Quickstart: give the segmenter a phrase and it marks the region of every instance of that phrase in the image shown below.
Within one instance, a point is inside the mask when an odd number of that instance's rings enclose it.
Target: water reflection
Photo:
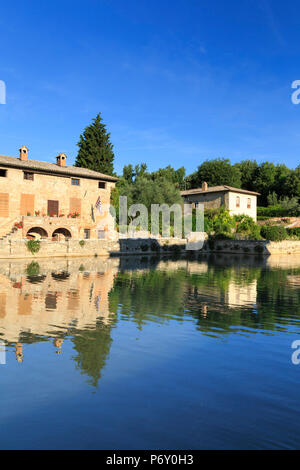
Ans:
[[[20,363],[27,360],[23,345],[44,341],[51,341],[54,353],[62,355],[66,338],[72,342],[75,353],[72,358],[77,367],[87,376],[92,385],[97,385],[108,356],[112,342],[112,330],[119,322],[132,321],[140,331],[150,322],[165,324],[171,320],[192,322],[196,330],[207,336],[220,338],[230,334],[252,334],[258,330],[267,334],[298,326],[300,315],[300,259],[282,258],[282,268],[278,259],[265,259],[246,256],[224,256],[203,256],[198,259],[173,259],[153,257],[110,259],[101,260],[95,259],[49,260],[27,263],[22,261],[0,262],[0,337],[14,352],[16,360]]]
[[[148,269],[138,269],[136,260],[128,258],[121,263],[121,272],[119,272],[110,295],[112,310],[116,311],[118,305],[120,313],[131,318],[140,326],[149,321],[161,321],[173,318],[182,319],[194,318],[198,329],[204,334],[215,333],[222,335],[238,331],[253,333],[258,329],[268,334],[274,330],[283,331],[285,326],[298,325],[300,314],[300,292],[298,283],[300,276],[300,259],[283,257],[282,262],[285,269],[280,268],[280,259],[265,259],[260,257],[219,255],[219,256],[203,256],[197,260],[169,260],[159,261],[154,271],[151,267],[151,263],[148,259]]]
[[[0,263],[0,337],[9,346],[14,347],[16,360],[21,363],[25,360],[23,349],[25,344],[30,344],[41,341],[48,341],[52,338],[54,350],[58,355],[63,353],[64,338],[69,337],[73,342],[76,353],[74,360],[80,369],[90,377],[92,384],[96,385],[101,375],[101,371],[111,342],[110,331],[115,321],[115,315],[110,311],[108,293],[113,288],[114,278],[118,269],[119,260],[107,260],[99,263],[94,260],[85,259],[68,261],[62,260],[26,263],[22,262]]]

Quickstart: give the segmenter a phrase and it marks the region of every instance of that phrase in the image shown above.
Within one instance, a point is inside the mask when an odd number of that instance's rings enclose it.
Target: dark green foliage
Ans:
[[[204,161],[197,170],[186,178],[187,188],[199,188],[205,180],[210,186],[227,185],[262,193],[258,200],[260,205],[265,206],[269,204],[276,205],[278,201],[293,199],[295,196],[299,201],[300,193],[300,166],[295,169],[289,169],[283,164],[276,165],[270,162],[266,161],[259,164],[254,160],[245,160],[231,166],[230,159],[215,159]]]
[[[211,186],[228,185],[239,188],[241,187],[241,174],[239,168],[235,166],[232,166],[229,159],[214,159],[204,161],[198,168],[198,170],[187,178],[188,187],[192,188],[196,188],[201,187],[202,183],[206,181],[210,187]]]
[[[257,160],[245,160],[233,165],[240,171],[241,181],[241,187],[249,190],[256,191],[254,181],[257,175],[259,166],[258,165],[256,161]]]
[[[275,205],[277,206],[259,207],[257,207],[257,215],[260,220],[262,220],[262,218],[281,217],[287,216],[285,210],[279,205]]]
[[[79,243],[79,245],[83,248],[85,245],[85,241],[84,240],[80,240]]]
[[[282,226],[269,225],[265,225],[261,227],[261,234],[266,240],[275,241],[281,241],[287,239],[288,235],[288,233],[286,229]]]
[[[221,233],[215,233],[215,234],[210,236],[210,239],[217,240],[229,240],[234,239],[234,235],[233,234],[225,233],[219,232]]]
[[[300,239],[300,227],[296,227],[292,228],[287,228],[287,232],[289,236],[295,237],[299,239]]]
[[[78,143],[79,151],[76,159],[75,166],[78,167],[86,168],[109,175],[113,175],[114,173],[113,163],[114,159],[113,146],[110,140],[110,133],[108,133],[105,126],[102,121],[100,112],[93,120],[92,124],[86,127],[82,135],[80,135],[80,139]]]
[[[274,217],[295,217],[299,215],[299,214],[298,210],[288,210],[278,204],[277,206],[259,207],[257,209],[258,219],[261,220]]]

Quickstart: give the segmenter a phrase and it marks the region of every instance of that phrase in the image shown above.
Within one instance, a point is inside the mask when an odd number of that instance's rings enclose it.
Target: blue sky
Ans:
[[[0,154],[17,156],[17,149],[24,144],[29,147],[31,159],[54,161],[56,155],[63,151],[68,154],[68,164],[73,164],[77,151],[76,143],[83,129],[99,111],[108,127],[115,150],[115,167],[119,174],[124,164],[146,162],[151,170],[170,164],[176,168],[184,165],[189,174],[206,158],[227,157],[233,162],[247,158],[272,161],[294,167],[300,163],[300,106],[291,103],[291,83],[300,78],[300,16],[297,2],[264,0],[216,1],[184,0],[66,0],[46,2],[30,1],[0,2],[0,79],[5,81],[7,89],[7,103],[0,106]]]

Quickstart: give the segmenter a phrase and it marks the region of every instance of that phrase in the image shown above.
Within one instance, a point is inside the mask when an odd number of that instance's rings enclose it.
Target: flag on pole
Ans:
[[[101,200],[99,196],[97,200],[97,201],[95,205],[95,206],[98,210],[100,215],[102,215],[101,202]]]

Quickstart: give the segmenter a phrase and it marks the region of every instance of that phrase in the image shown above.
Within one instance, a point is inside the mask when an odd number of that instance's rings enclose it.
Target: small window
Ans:
[[[250,209],[251,209],[251,198],[248,198],[247,203],[247,208]]]
[[[25,180],[29,180],[33,181],[34,179],[34,173],[28,172],[24,172],[24,178]]]
[[[240,206],[240,198],[238,195],[236,198],[236,207],[239,208]]]
[[[104,236],[106,235],[104,230],[98,230],[98,239],[103,239],[107,238]]]
[[[84,229],[84,239],[90,239],[90,229]]]
[[[71,179],[72,185],[79,186],[80,184],[80,179],[71,178],[73,179]]]
[[[105,189],[106,187],[106,183],[104,182],[98,182],[98,188],[101,189]]]
[[[7,175],[7,170],[1,169],[0,170],[0,177],[6,177]]]

